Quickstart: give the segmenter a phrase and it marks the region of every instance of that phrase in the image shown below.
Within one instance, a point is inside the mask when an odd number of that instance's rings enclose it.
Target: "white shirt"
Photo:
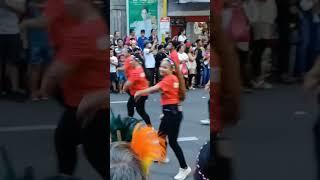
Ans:
[[[121,48],[117,47],[116,49],[115,47],[115,51],[116,55],[122,54],[121,53],[123,49],[124,48]]]
[[[257,7],[257,11],[258,13],[255,18],[251,17],[249,19],[253,25],[254,38],[255,40],[264,39],[270,39],[274,38],[275,34],[275,22],[277,15],[277,7],[275,1],[276,0],[266,0],[265,2],[255,1],[250,1],[256,5],[251,5]]]
[[[178,38],[179,43],[180,42],[183,42],[188,38],[184,35],[180,35]]]
[[[145,63],[145,68],[155,68],[155,60],[154,55],[150,50],[149,48],[144,48],[143,55],[144,53]]]
[[[116,69],[116,65],[111,64],[111,63],[118,64],[118,60],[117,57],[113,56],[111,57],[110,58],[110,71],[111,73],[115,73],[117,70]]]
[[[185,63],[189,61],[189,58],[187,54],[185,53],[178,53],[178,57],[181,63]]]

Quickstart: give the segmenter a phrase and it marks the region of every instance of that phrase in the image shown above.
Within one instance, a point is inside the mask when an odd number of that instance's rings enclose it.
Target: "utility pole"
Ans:
[[[167,17],[167,6],[168,8],[167,4],[167,0],[163,0],[163,4],[162,11],[163,9],[162,13],[162,17]]]

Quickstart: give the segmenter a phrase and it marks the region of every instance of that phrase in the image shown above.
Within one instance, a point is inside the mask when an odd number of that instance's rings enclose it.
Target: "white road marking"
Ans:
[[[56,125],[36,125],[34,126],[21,126],[5,127],[0,127],[0,133],[11,132],[15,132],[32,131],[37,131],[50,130],[54,130],[56,127]]]
[[[309,114],[307,112],[303,111],[297,111],[293,114],[298,115],[304,115]]]
[[[127,101],[111,101],[110,104],[123,104],[129,102]],[[153,99],[153,101],[158,101],[155,99]],[[150,100],[145,100],[148,101]]]
[[[110,104],[118,104],[127,103],[129,101],[111,101]]]
[[[210,125],[210,123],[209,119],[203,119],[205,120],[200,120],[200,123],[203,125]],[[209,121],[209,122],[208,123],[208,121]]]
[[[195,141],[200,140],[196,137],[180,137],[180,139],[179,137],[177,141],[180,142],[191,141]]]

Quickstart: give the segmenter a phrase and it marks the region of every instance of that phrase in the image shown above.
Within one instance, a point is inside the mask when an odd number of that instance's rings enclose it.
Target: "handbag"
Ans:
[[[247,18],[243,9],[244,8],[238,7],[234,7],[232,10],[232,15],[231,20],[229,26],[229,32],[231,36],[232,39],[236,42],[249,42],[250,40],[250,26],[249,26]]]
[[[181,73],[184,75],[188,75],[188,68],[186,63],[182,63],[184,64],[181,64]]]

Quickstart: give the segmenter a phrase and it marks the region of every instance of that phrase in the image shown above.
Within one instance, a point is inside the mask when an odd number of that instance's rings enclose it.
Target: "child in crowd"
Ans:
[[[203,65],[204,65],[202,82],[202,86],[205,86],[208,82],[210,79],[210,44],[204,46],[205,50],[203,55],[204,59]]]
[[[186,46],[184,44],[180,44],[177,48],[179,61],[180,61],[180,67],[179,67],[182,74],[184,78],[187,90],[189,88],[188,81],[188,76],[189,72],[187,64],[189,61],[189,57],[186,52]]]
[[[194,79],[196,75],[196,71],[197,65],[196,60],[195,49],[197,48],[193,47],[190,47],[189,50],[188,54],[189,58],[189,62],[187,63],[189,71],[189,76],[188,80],[189,80],[188,86],[189,84],[189,89],[195,90],[194,85]]]
[[[112,92],[117,92],[117,86],[116,88],[117,78],[117,72],[118,60],[116,56],[114,56],[114,52],[111,48],[110,50],[110,78],[112,85]]]
[[[125,60],[125,56],[121,54],[119,57],[119,61],[117,70],[118,80],[118,89],[121,94],[123,94],[124,93],[123,88],[125,81],[126,83],[126,78],[124,72],[124,70],[122,69],[124,65]]]

